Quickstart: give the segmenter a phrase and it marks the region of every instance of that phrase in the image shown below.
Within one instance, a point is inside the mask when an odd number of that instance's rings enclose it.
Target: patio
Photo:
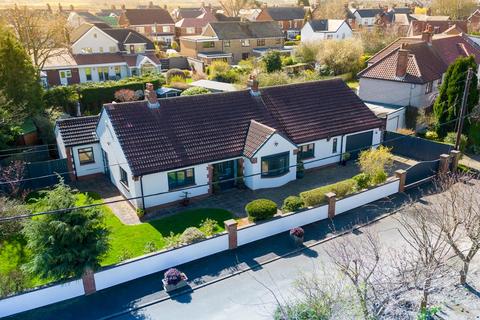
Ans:
[[[224,191],[202,200],[194,201],[186,207],[181,205],[160,209],[145,216],[147,220],[153,219],[187,210],[201,208],[218,208],[227,210],[233,213],[236,217],[241,218],[246,217],[245,208],[246,204],[256,199],[263,198],[269,199],[277,203],[278,207],[281,207],[285,198],[294,195],[298,195],[302,192],[326,185],[332,184],[352,177],[360,173],[360,170],[355,162],[351,161],[345,166],[337,165],[306,171],[304,178],[293,181],[281,187],[257,190],[243,189],[242,190],[235,188]],[[401,159],[396,159],[393,166],[390,170],[389,175],[391,176],[395,170],[408,168],[411,165],[398,161],[396,161]]]

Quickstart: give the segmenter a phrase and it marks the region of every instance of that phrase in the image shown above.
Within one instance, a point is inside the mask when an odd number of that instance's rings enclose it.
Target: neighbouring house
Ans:
[[[360,8],[358,9],[354,8],[350,8],[350,9],[352,13],[355,18],[355,24],[357,28],[366,27],[373,27],[376,23],[378,14],[379,15],[385,10],[381,8]]]
[[[93,163],[103,164],[103,171],[126,198],[136,197],[131,202],[134,207],[146,209],[176,203],[187,195],[191,198],[205,197],[213,192],[213,183],[217,183],[222,190],[232,188],[241,183],[253,190],[278,187],[296,179],[296,169],[298,161],[302,161],[306,170],[338,163],[343,153],[348,152],[354,156],[363,148],[368,148],[381,142],[383,123],[341,79],[334,79],[258,89],[257,80],[250,80],[250,90],[160,99],[156,103],[144,101],[110,104],[105,105],[95,126],[75,125],[73,121],[85,120],[64,120],[57,123],[59,144],[60,149],[70,148],[70,152],[61,151],[66,157],[70,154],[70,164],[81,158],[94,167],[89,173],[99,170]],[[66,143],[67,136],[75,137],[74,141]],[[81,135],[74,128],[81,128]],[[97,141],[95,147],[88,144]],[[86,136],[85,142],[79,136]]]
[[[435,100],[447,68],[459,57],[475,56],[476,62],[480,64],[480,47],[474,45],[467,35],[460,33],[449,34],[449,30],[442,34],[435,34],[430,26],[421,36],[399,38],[371,58],[368,62],[368,66],[358,74],[360,80],[358,93],[361,99],[367,102],[378,103],[399,106],[409,106],[417,108],[423,108],[430,107]]]
[[[116,80],[132,76],[161,71],[161,62],[155,55],[155,49],[153,43],[144,36],[133,30],[121,28],[112,28],[105,24],[84,24],[72,32],[70,50],[60,49],[58,53],[47,60],[42,70],[46,75],[46,82],[48,86],[61,85],[90,82],[99,82],[109,80]]]
[[[214,10],[210,4],[206,5],[202,5],[201,7],[188,8],[182,7],[178,7],[172,10],[171,15],[174,21],[177,22],[183,19],[196,18],[200,16],[206,12],[207,11],[213,14]]]
[[[90,116],[71,118],[57,120],[54,129],[60,159],[67,159],[67,164],[72,180],[94,176],[105,173],[105,165],[98,138],[95,131],[100,116]]]
[[[90,24],[99,23],[105,23],[105,21],[91,13],[87,11],[71,11],[68,16],[67,20],[67,24],[72,28],[75,29],[86,23],[92,23]]]
[[[479,32],[480,30],[480,10],[478,7],[467,19],[468,24],[469,26],[469,30],[475,32]]]
[[[320,20],[312,20],[307,22],[304,26],[301,31],[301,42],[312,42],[324,40],[334,39],[339,40],[351,38],[353,34],[352,30],[348,23],[344,20],[330,19],[324,19]]]
[[[468,33],[468,23],[465,21],[460,21],[444,20],[438,19],[432,15],[432,17],[424,16],[429,17],[421,20],[411,20],[409,28],[407,34],[409,37],[413,36],[417,36],[421,35],[424,30],[430,25],[433,29],[434,34],[440,34],[445,32],[454,26],[459,29],[464,33]]]
[[[388,131],[395,132],[398,130],[406,127],[406,107],[377,103],[373,103],[365,102],[368,108],[379,118],[385,121],[385,130]]]
[[[185,36],[180,38],[181,55],[194,59],[205,65],[209,65],[212,61],[219,60],[224,60],[231,64],[235,64],[242,60],[247,59],[253,56],[261,56],[269,50],[284,50],[284,40],[282,31],[279,27],[278,24],[272,21],[257,21],[253,22],[249,21],[243,22],[235,21],[229,22],[211,22],[200,36]]]
[[[162,8],[148,8],[146,9],[125,9],[119,19],[119,26],[126,28],[133,29],[153,41],[161,42],[168,48],[174,40],[175,34],[175,23],[167,10]]]
[[[179,20],[175,24],[175,34],[177,38],[182,36],[195,35],[201,35],[205,30],[209,23],[217,21],[217,20],[211,11],[204,9],[206,8],[201,8],[202,13],[197,16],[193,17],[185,17]]]
[[[256,18],[256,21],[275,21],[280,27],[284,34],[287,39],[295,39],[296,36],[299,35],[304,23],[306,13],[304,7],[265,7],[261,11]]]

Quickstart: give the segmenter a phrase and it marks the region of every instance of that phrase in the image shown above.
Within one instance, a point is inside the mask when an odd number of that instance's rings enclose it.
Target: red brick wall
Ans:
[[[80,83],[79,70],[76,68],[71,69],[65,68],[65,69],[46,70],[47,77],[47,81],[49,86],[56,86],[61,84],[60,82],[60,78],[59,71],[62,70],[71,70],[72,76],[69,80],[68,78],[68,84],[76,84]]]

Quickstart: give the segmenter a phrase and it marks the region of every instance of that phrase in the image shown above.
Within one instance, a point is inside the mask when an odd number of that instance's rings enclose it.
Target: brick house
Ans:
[[[260,56],[269,50],[275,49],[282,50],[284,41],[283,33],[276,22],[269,21],[243,22],[237,21],[230,22],[211,22],[200,36],[186,36],[180,38],[181,54],[200,61],[208,66],[212,61],[220,59],[232,64],[236,64],[241,60],[254,56]]]
[[[175,34],[175,23],[167,10],[162,8],[148,8],[146,9],[125,9],[119,18],[119,24],[121,27],[128,28],[135,30],[153,41],[163,42],[168,48],[174,40]]]
[[[480,31],[480,9],[477,8],[467,19],[470,31],[474,31],[476,32]]]
[[[303,7],[264,7],[257,17],[255,21],[276,21],[284,33],[284,34],[287,39],[295,39],[296,36],[300,34],[300,32],[303,27],[306,13]]]
[[[182,37],[180,36],[200,35],[204,32],[209,23],[217,21],[217,20],[210,10],[204,8],[200,8],[201,13],[197,16],[193,17],[186,17],[182,18],[175,23],[175,34],[177,38]]]

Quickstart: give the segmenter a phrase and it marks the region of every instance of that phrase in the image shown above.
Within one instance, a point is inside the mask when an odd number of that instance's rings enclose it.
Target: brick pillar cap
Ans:
[[[400,175],[401,174],[405,174],[407,171],[403,169],[399,169],[395,171],[395,173]]]
[[[237,221],[233,219],[229,219],[229,220],[224,221],[225,226],[228,227],[232,226],[236,226],[238,223]]]
[[[332,198],[336,197],[336,194],[333,192],[329,192],[324,195],[328,198]]]
[[[461,151],[457,150],[452,150],[451,149],[450,154],[457,155],[461,153]]]
[[[451,156],[447,154],[441,154],[440,157],[441,158],[443,159],[448,158]]]

